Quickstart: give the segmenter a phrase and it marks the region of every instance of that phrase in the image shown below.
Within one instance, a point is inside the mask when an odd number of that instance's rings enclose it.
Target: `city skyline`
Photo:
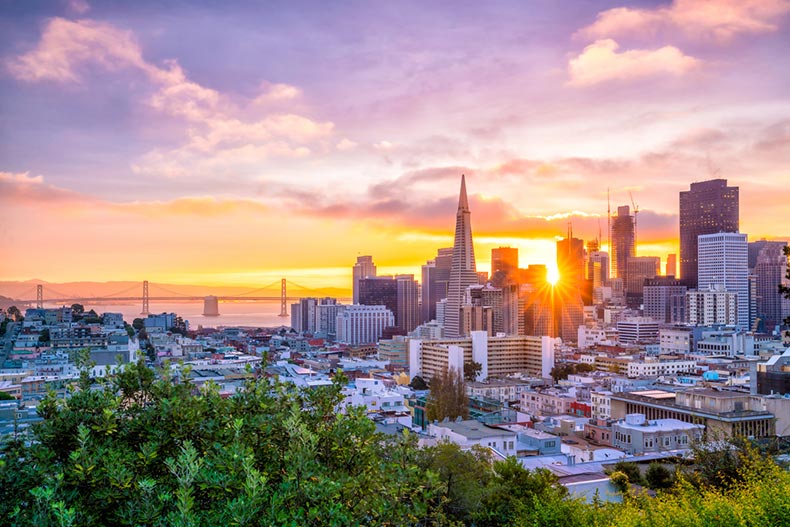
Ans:
[[[790,6],[785,2],[576,3],[560,7],[549,2],[451,6],[404,3],[397,8],[354,3],[330,8],[305,1],[272,8],[242,1],[223,8],[200,2],[115,4],[111,2],[53,2],[0,6],[0,204],[6,220],[0,230],[0,280],[97,281],[145,279],[171,283],[254,285],[286,276],[306,285],[351,288],[351,267],[358,255],[373,255],[379,274],[415,274],[440,248],[452,245],[458,178],[467,174],[478,268],[487,271],[492,247],[518,247],[520,264],[555,264],[555,245],[572,221],[574,236],[589,241],[602,232],[602,250],[607,251],[607,189],[613,207],[639,205],[637,256],[678,254],[678,195],[692,183],[719,178],[740,189],[740,231],[750,239],[790,239],[790,212],[781,197],[790,179],[790,98],[785,90],[790,74],[780,67],[787,44]]]

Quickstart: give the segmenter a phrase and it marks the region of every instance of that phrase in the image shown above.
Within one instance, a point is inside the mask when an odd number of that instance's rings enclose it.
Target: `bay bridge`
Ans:
[[[71,303],[98,303],[116,301],[126,302],[137,301],[141,302],[141,315],[150,315],[150,303],[173,301],[204,301],[204,314],[214,316],[220,314],[216,310],[216,303],[223,301],[280,301],[280,317],[289,317],[287,307],[289,301],[298,300],[307,296],[322,296],[319,289],[309,288],[283,278],[261,287],[233,295],[207,295],[199,296],[172,291],[161,285],[146,280],[139,285],[134,285],[113,293],[99,296],[73,295],[59,292],[48,286],[46,299],[44,284],[39,284],[34,288],[19,294],[15,302],[25,305],[34,305],[38,308],[43,308],[44,302],[60,304]],[[287,291],[290,285],[302,294],[292,296],[288,296]],[[36,295],[35,301],[31,298],[34,291]],[[142,294],[131,295],[136,291]],[[25,298],[29,295],[30,299]]]

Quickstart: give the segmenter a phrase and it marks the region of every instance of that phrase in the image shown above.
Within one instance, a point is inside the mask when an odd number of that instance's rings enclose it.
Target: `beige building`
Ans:
[[[643,414],[647,420],[666,419],[677,419],[688,423],[704,425],[708,438],[713,439],[741,436],[758,438],[775,436],[778,432],[783,435],[790,434],[790,428],[783,432],[781,427],[786,423],[786,407],[774,401],[768,402],[762,397],[737,392],[723,391],[706,388],[696,388],[677,393],[660,390],[650,390],[611,394],[611,418],[624,420],[627,414]],[[777,417],[782,421],[777,427]],[[775,405],[769,409],[770,402]]]
[[[427,380],[449,366],[458,367],[473,361],[482,365],[477,380],[504,377],[511,374],[521,373],[536,377],[548,378],[554,365],[554,339],[543,336],[501,336],[491,337],[484,331],[474,331],[471,336],[466,338],[426,341],[411,339],[409,343],[409,357],[410,377],[420,376]]]

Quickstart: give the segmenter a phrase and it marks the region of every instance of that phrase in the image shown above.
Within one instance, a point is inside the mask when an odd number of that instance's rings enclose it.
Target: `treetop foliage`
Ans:
[[[710,477],[710,471],[730,467],[716,458],[706,468],[704,454],[694,462],[700,473],[698,480],[681,473],[676,482],[653,499],[624,487],[624,503],[586,503],[572,498],[550,470],[527,471],[515,458],[495,459],[489,449],[477,448],[465,451],[449,442],[419,449],[416,436],[408,432],[395,437],[380,435],[360,407],[338,412],[345,380],[340,373],[331,386],[303,389],[266,380],[251,380],[231,398],[221,396],[216,385],[208,384],[198,389],[167,367],[157,373],[140,363],[129,365],[99,389],[91,388],[90,379],[82,379],[67,400],[49,395],[38,408],[45,420],[34,428],[33,435],[6,443],[0,457],[0,517],[4,526],[136,526],[403,525],[550,526],[785,525],[790,507],[790,476],[768,459],[744,449],[730,450],[735,468],[723,482]]]

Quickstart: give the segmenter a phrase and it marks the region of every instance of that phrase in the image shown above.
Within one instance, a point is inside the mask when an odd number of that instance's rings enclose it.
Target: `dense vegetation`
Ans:
[[[374,424],[356,409],[337,414],[342,381],[310,392],[254,380],[232,397],[222,398],[214,386],[200,390],[164,372],[160,378],[142,364],[130,366],[102,390],[89,389],[90,381],[85,374],[69,400],[46,399],[40,409],[46,420],[35,429],[33,441],[10,441],[0,463],[0,517],[3,524],[25,526],[72,526],[359,525],[550,525],[554,526],[787,525],[790,519],[790,476],[768,459],[754,454],[749,448],[720,450],[696,476],[674,475],[674,485],[654,498],[625,485],[623,504],[584,503],[571,499],[549,470],[527,471],[514,459],[492,462],[486,450],[463,451],[447,443],[420,450],[412,433],[390,438],[377,434]],[[666,475],[655,469],[650,478],[663,485]]]

